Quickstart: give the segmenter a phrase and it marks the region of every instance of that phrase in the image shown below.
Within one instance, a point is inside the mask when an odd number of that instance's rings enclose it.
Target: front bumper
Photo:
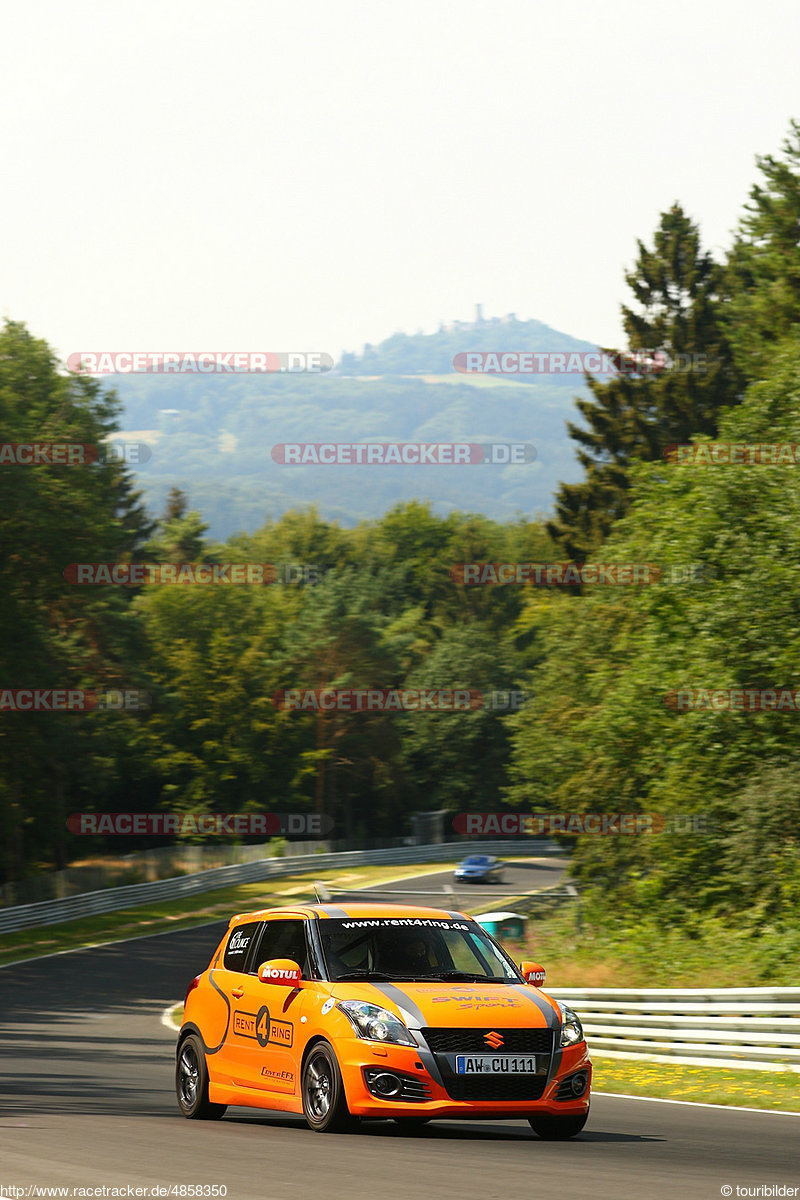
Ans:
[[[462,1098],[451,1093],[460,1091],[452,1075],[447,1074],[443,1055],[432,1055],[413,1047],[374,1043],[355,1038],[337,1041],[337,1053],[342,1073],[348,1107],[353,1115],[362,1117],[493,1118],[524,1119],[537,1113],[572,1115],[586,1112],[589,1106],[592,1068],[585,1042],[563,1049],[556,1070],[541,1076],[459,1076],[458,1080],[475,1079],[482,1081],[515,1080],[508,1088],[494,1086],[499,1098]],[[375,1094],[377,1075],[397,1076],[402,1086],[398,1094],[386,1097]],[[585,1090],[579,1097],[571,1097],[567,1080],[578,1073],[585,1073],[588,1080]],[[489,1085],[482,1090],[492,1092]]]

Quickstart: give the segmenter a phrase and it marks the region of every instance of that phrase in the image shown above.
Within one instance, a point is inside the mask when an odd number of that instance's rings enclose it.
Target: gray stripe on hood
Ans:
[[[539,997],[535,988],[523,985],[513,985],[513,990],[527,999],[538,1008],[541,1013],[546,1017],[548,1026],[553,1032],[553,1054],[547,1080],[548,1084],[555,1077],[560,1067],[562,1052],[560,1042],[561,1020],[548,1002]]]
[[[384,995],[396,1005],[408,1027],[412,1030],[418,1030],[427,1026],[427,1021],[422,1011],[413,1000],[402,989],[391,983],[380,983],[375,982],[370,985]],[[435,1058],[424,1039],[420,1036],[418,1050],[418,1055],[431,1076],[440,1086],[444,1087],[444,1083]]]

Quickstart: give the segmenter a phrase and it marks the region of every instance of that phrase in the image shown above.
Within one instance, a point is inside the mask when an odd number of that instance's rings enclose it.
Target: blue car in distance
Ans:
[[[504,878],[505,863],[492,856],[482,855],[471,855],[463,859],[455,868],[454,877],[455,882],[470,882],[479,883],[502,882]]]

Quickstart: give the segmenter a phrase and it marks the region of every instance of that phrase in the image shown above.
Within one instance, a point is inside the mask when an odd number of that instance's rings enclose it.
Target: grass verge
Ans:
[[[593,1059],[593,1091],[617,1093],[771,1110],[800,1111],[800,1074],[789,1071],[779,1072],[697,1067],[667,1063],[637,1062],[600,1057]]]
[[[535,910],[528,921],[524,940],[506,945],[518,962],[521,956],[539,961],[547,971],[546,988],[613,987],[674,987],[678,988],[780,986],[797,986],[797,962],[800,957],[800,927],[750,927],[742,921],[737,925],[696,913],[683,913],[679,921],[666,919],[657,912],[626,914],[584,902],[580,916],[574,905],[547,912]]]

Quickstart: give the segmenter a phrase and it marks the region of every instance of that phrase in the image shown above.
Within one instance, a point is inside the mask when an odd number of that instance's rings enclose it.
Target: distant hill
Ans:
[[[454,360],[458,354],[471,351],[496,352],[527,350],[541,352],[587,352],[597,349],[593,344],[579,340],[535,320],[519,321],[513,313],[505,317],[482,319],[471,322],[456,321],[441,325],[435,335],[396,333],[376,347],[366,345],[361,355],[343,354],[337,369],[340,373],[351,375],[452,374]],[[553,376],[551,381],[561,386],[575,386],[568,376]],[[524,381],[535,382],[537,377],[521,376]]]
[[[150,442],[153,458],[137,472],[152,512],[161,512],[169,487],[179,485],[210,524],[212,537],[224,538],[240,530],[251,531],[290,508],[315,503],[322,516],[349,524],[379,515],[401,500],[429,499],[440,513],[455,509],[480,512],[500,521],[549,512],[557,483],[581,478],[564,422],[576,419],[575,398],[586,393],[582,374],[499,377],[461,374],[453,370],[454,355],[467,351],[587,352],[596,348],[538,322],[506,318],[443,326],[433,335],[396,334],[360,355],[347,354],[325,375],[122,375],[109,378],[124,405],[123,428],[130,436]],[[270,456],[273,445],[290,442],[359,442],[375,441],[531,443],[536,449],[535,461],[511,466],[353,465],[282,466]]]

